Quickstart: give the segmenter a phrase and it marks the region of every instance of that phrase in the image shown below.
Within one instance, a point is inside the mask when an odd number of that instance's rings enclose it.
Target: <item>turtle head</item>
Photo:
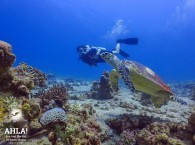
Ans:
[[[100,55],[103,60],[104,60],[112,66],[115,67],[122,62],[121,61],[117,56],[116,57],[113,53],[107,52],[102,52]]]

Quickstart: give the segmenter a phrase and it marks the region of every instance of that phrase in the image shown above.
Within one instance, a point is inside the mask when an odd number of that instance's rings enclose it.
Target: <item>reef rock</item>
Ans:
[[[121,133],[125,130],[127,129],[131,130],[142,129],[153,122],[154,122],[154,118],[146,116],[134,115],[129,115],[125,114],[123,115],[122,115],[115,119],[110,119],[106,121],[107,125],[111,128],[115,130],[116,132],[120,134]]]
[[[112,94],[112,90],[109,79],[109,72],[105,71],[102,75],[100,79],[100,81],[96,82],[98,81],[93,82],[93,85],[91,89],[89,94],[88,95],[89,98],[98,99],[111,99],[115,97]]]
[[[13,64],[16,58],[16,57],[12,52],[12,46],[8,43],[0,40],[0,76],[9,70],[9,69]]]
[[[193,113],[192,113],[188,120],[188,123],[187,128],[188,132],[192,137],[195,133],[195,112]]]
[[[192,113],[189,119],[189,124],[191,124],[194,128],[195,126],[195,112],[193,113]]]
[[[107,124],[119,134],[119,138],[116,139],[116,144],[121,145],[174,145],[193,145],[195,140],[194,138],[195,134],[195,113],[192,113],[189,119],[188,125],[171,122],[166,122],[162,120],[157,119],[144,116],[134,116],[124,115],[116,119],[112,119],[107,121]]]

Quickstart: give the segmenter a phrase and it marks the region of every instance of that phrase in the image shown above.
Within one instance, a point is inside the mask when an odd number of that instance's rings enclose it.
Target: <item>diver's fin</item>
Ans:
[[[119,64],[118,66],[117,64],[117,70],[119,73],[126,86],[127,86],[132,93],[133,91],[134,93],[135,89],[130,77],[129,72],[123,64]]]
[[[138,38],[128,38],[126,39],[119,39],[118,38],[117,43],[121,43],[130,45],[134,45],[138,44]]]
[[[120,55],[124,57],[130,57],[130,55],[124,51],[120,49],[119,52]]]

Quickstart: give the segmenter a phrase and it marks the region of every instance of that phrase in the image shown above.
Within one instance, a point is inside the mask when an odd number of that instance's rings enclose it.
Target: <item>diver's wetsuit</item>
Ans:
[[[97,53],[99,48],[97,47],[91,47],[90,50],[89,50],[85,53],[80,55],[80,59],[91,66],[93,66],[91,65],[97,66],[97,63],[101,63],[105,62],[98,53],[98,56]],[[113,53],[112,51],[102,50],[100,50],[100,53],[104,52],[108,52]]]
[[[93,48],[86,54],[92,56],[94,60],[96,63],[105,62],[105,60],[103,60],[99,54],[103,53],[104,52],[114,53],[112,51],[102,50],[101,51],[97,56],[97,52],[98,50],[94,48]]]
[[[106,48],[102,47],[97,47],[88,45],[82,46],[77,47],[77,52],[79,52],[79,58],[84,62],[91,66],[97,66],[97,63],[101,63],[106,62],[101,58],[100,54],[104,52],[108,52],[114,54],[119,54],[119,53],[124,57],[129,57],[129,55],[120,49],[120,43],[117,43],[116,47],[111,52],[110,50],[106,50]]]

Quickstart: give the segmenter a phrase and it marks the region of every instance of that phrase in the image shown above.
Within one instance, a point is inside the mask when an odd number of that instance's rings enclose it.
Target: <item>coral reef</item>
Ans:
[[[12,96],[0,96],[0,126],[2,126],[6,123],[17,122],[23,120],[23,115],[22,115],[20,107],[21,107],[21,100],[19,100],[19,99]]]
[[[5,128],[27,128],[28,132],[27,137],[27,142],[20,144],[48,144],[57,145],[61,144],[72,145],[94,145],[107,144],[130,145],[191,145],[195,144],[195,114],[190,106],[181,107],[175,102],[171,102],[157,109],[152,104],[152,97],[144,93],[136,92],[134,97],[131,93],[125,92],[122,88],[119,92],[118,84],[119,74],[114,70],[110,72],[105,71],[101,76],[99,81],[91,83],[91,81],[78,80],[68,77],[62,80],[65,83],[58,83],[55,75],[50,73],[46,76],[43,72],[24,63],[15,67],[11,67],[15,60],[15,56],[11,51],[11,46],[5,42],[0,41],[0,144],[5,144],[5,137],[4,132]],[[179,97],[188,97],[195,101],[195,86],[192,81],[187,83],[178,83],[171,85]],[[87,98],[102,99],[109,99],[107,100],[93,100]],[[75,100],[69,100],[70,93]],[[51,88],[46,88],[48,83]],[[159,101],[159,99],[154,101]]]
[[[88,106],[90,105],[86,105],[82,107],[78,107],[77,105],[76,109],[77,107],[76,112],[75,110],[75,106],[70,107],[69,111],[67,113],[67,121],[66,126],[56,124],[55,127],[50,129],[50,132],[54,132],[49,134],[52,141],[52,142],[56,142],[52,138],[56,139],[55,135],[59,139],[61,143],[65,143],[67,145],[80,145],[84,144],[95,145],[101,145],[100,136],[101,129],[99,124],[97,124],[94,118],[90,108],[92,108]]]
[[[194,144],[195,142],[194,138],[195,134],[195,112],[193,113],[192,113],[188,120],[188,123],[186,127],[187,133],[186,133],[192,141]]]
[[[12,46],[6,42],[0,40],[0,76],[9,70],[9,69],[13,64],[16,58],[16,57],[12,52]]]
[[[98,99],[112,99],[114,97],[112,93],[113,89],[111,87],[109,79],[109,72],[105,71],[102,75],[99,82],[98,83],[97,81],[93,82],[93,85],[91,89],[89,94],[88,95],[89,98]]]
[[[61,108],[54,108],[49,110],[48,110],[42,114],[41,118],[40,119],[40,123],[45,126],[48,125],[54,124],[59,122],[66,123],[67,119],[67,117],[65,111]]]
[[[177,137],[182,137],[185,135],[184,132],[184,126],[180,125],[181,124],[163,123],[152,123],[142,130],[141,131],[137,131],[136,136],[136,138],[137,144],[142,145],[161,144],[179,145],[183,145],[185,144],[181,139],[177,139]],[[180,135],[177,135],[178,134]]]
[[[147,125],[153,123],[155,119],[151,117],[146,116],[134,115],[130,115],[124,114],[124,115],[117,117],[119,118],[114,119],[110,119],[106,121],[107,125],[111,128],[112,128],[119,134],[123,132],[123,131],[127,129],[130,130],[139,129],[143,129]]]
[[[45,90],[41,90],[37,93],[33,95],[33,98],[39,98],[40,100],[40,107],[44,110],[50,109],[56,106],[61,107],[63,107],[67,102],[69,97],[66,86],[62,83],[58,83],[60,84],[55,84],[46,91]]]
[[[119,138],[116,138],[116,144],[123,145],[165,145],[163,144],[170,145],[187,145],[185,144],[191,145],[194,143],[195,125],[195,113],[194,113],[190,116],[189,121],[188,125],[183,124],[179,124],[171,122],[166,122],[147,117],[148,116],[130,116],[124,115],[116,119],[107,120],[107,124],[113,129],[117,132],[116,133],[120,135]]]
[[[100,145],[101,143],[100,137],[101,135],[101,130],[100,126],[96,121],[94,117],[94,112],[93,107],[87,104],[83,106],[79,106],[78,104],[74,104],[74,105],[67,107],[68,108],[66,112],[65,112],[63,108],[55,108],[48,110],[42,114],[42,115],[39,120],[39,121],[43,126],[44,127],[40,127],[35,120],[30,123],[29,128],[29,134],[30,134],[29,138],[42,135],[45,133],[45,128],[48,134],[48,139],[52,144],[53,145],[61,144],[72,145],[81,145],[85,144],[92,145]]]
[[[6,107],[6,105],[3,100],[0,100],[0,126],[4,125],[3,124],[3,122],[8,111]]]
[[[57,140],[57,134],[56,136],[55,132],[50,132],[48,135],[48,140],[53,144],[55,144]]]
[[[30,121],[39,117],[41,110],[39,104],[34,101],[34,99],[28,100],[29,99],[24,99],[22,102],[22,108],[21,106],[22,110],[23,114],[24,114],[24,118],[26,118],[30,123]]]
[[[8,72],[3,74],[0,79],[0,91],[5,92],[9,92],[14,95],[17,96],[23,96],[28,97],[28,96],[30,92],[34,87],[34,86],[38,86],[43,87],[46,83],[46,79],[45,74],[38,70],[24,63],[21,63],[19,66],[11,68],[10,69]]]
[[[47,79],[46,75],[37,69],[30,66],[25,63],[21,63],[21,64],[15,67],[11,67],[15,60],[15,56],[11,52],[11,45],[0,41],[0,64],[1,62],[0,71],[0,93],[4,95],[0,95],[0,124],[1,128],[0,137],[1,142],[0,143],[4,144],[5,137],[2,132],[8,127],[27,128],[28,132],[27,139],[35,138],[38,136],[45,137],[46,133],[48,134],[48,139],[45,140],[44,143],[50,141],[53,145],[58,144],[77,145],[86,144],[101,145],[100,135],[101,137],[101,130],[100,125],[96,122],[95,115],[94,116],[95,111],[91,105],[82,106],[76,103],[70,106],[67,102],[69,97],[68,93],[68,89],[73,90],[73,85],[87,85],[84,81],[72,82],[74,80],[67,79],[65,84],[60,83],[56,84],[51,87],[47,89],[45,88]],[[107,93],[102,91],[105,87],[108,89],[109,85],[106,74],[104,74],[105,76],[101,78],[100,84],[101,86],[100,88],[102,92],[101,95]],[[53,81],[52,84],[55,82],[55,78],[52,74],[48,75],[49,79]],[[37,93],[33,93],[40,88],[37,87],[42,87]],[[36,143],[41,145],[42,141]],[[30,140],[25,143],[30,143]],[[32,92],[31,96],[28,95]]]

